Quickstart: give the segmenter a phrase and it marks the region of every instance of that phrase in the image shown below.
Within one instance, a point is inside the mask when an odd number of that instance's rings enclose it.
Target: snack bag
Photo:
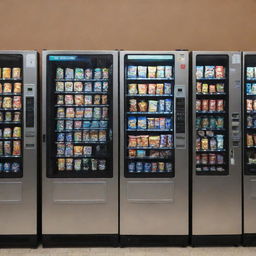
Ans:
[[[102,110],[102,119],[107,119],[108,117],[108,107],[103,107]]]
[[[141,147],[148,147],[149,145],[149,136],[147,135],[142,135],[140,136],[141,142]]]
[[[99,160],[99,164],[98,167],[100,171],[104,171],[106,168],[106,160]]]
[[[62,120],[57,120],[57,126],[56,124],[57,131],[63,131],[64,129],[64,121]]]
[[[224,66],[216,66],[215,69],[215,76],[216,78],[220,78],[220,79],[225,77],[225,71]]]
[[[73,95],[65,95],[65,104],[68,105],[73,105],[74,104]]]
[[[141,101],[139,101],[138,106],[139,113],[140,112],[147,112],[148,106],[147,102],[143,100]]]
[[[141,136],[136,136],[137,146],[138,147],[142,147],[142,141]]]
[[[129,157],[136,157],[137,153],[137,150],[133,149],[131,149],[128,151]]]
[[[81,131],[78,131],[74,132],[74,140],[75,142],[79,142],[82,141],[82,132]]]
[[[128,138],[128,147],[137,147],[137,141],[136,136],[129,135]]]
[[[98,131],[96,130],[91,130],[90,133],[90,140],[91,142],[98,141],[99,137],[98,136]]]
[[[100,121],[100,127],[103,128],[107,128],[108,126],[108,121]]]
[[[84,96],[82,95],[75,95],[75,105],[79,105],[77,106],[82,105],[84,104]]]
[[[208,93],[208,84],[204,83],[203,85],[202,83],[202,93]]]
[[[140,95],[144,95],[147,94],[147,84],[138,84],[138,91]]]
[[[73,83],[71,82],[65,82],[65,91],[73,91]]]
[[[74,79],[74,70],[70,68],[66,68],[65,71],[65,78],[68,79]]]
[[[11,93],[12,91],[12,84],[10,83],[4,83],[4,88],[3,92],[6,93]]]
[[[210,149],[214,151],[215,150],[217,149],[217,145],[216,140],[215,138],[211,138],[210,141]]]
[[[224,136],[222,135],[218,135],[220,134],[216,135],[217,145],[217,149],[222,150],[224,146]]]
[[[22,106],[21,100],[21,96],[14,96],[13,99],[13,108],[15,108],[20,109]]]
[[[165,99],[165,112],[171,112],[172,110],[172,100],[170,99]]]
[[[137,76],[137,66],[128,66],[127,75],[128,78],[136,78]]]
[[[64,103],[64,95],[57,95],[57,105],[63,105]]]
[[[209,84],[209,93],[216,93],[216,88],[215,84],[211,84],[210,86]]]
[[[92,146],[84,146],[83,151],[84,156],[91,156],[92,154]]]
[[[101,92],[102,90],[102,82],[95,82],[94,85],[94,92]]]
[[[157,172],[158,168],[158,166],[157,162],[152,162],[151,164],[152,168],[151,166],[152,172]]]
[[[57,136],[56,140],[59,142],[64,142],[65,138],[65,133],[58,133]]]
[[[67,108],[66,109],[66,118],[74,118],[75,116],[74,108],[69,108],[71,107]],[[58,117],[63,117],[61,118],[65,117],[64,110],[64,108],[58,108]]]
[[[159,129],[160,127],[160,119],[159,118],[155,118],[155,129]]]
[[[81,129],[82,127],[82,121],[76,121],[78,120],[74,121],[74,129]]]
[[[108,79],[109,77],[109,69],[107,68],[102,68],[102,78],[104,79]]]
[[[18,156],[21,155],[21,142],[19,141],[13,141],[13,151],[12,155],[14,156]]]
[[[218,101],[217,99],[217,111],[224,111],[224,100],[223,99],[219,99]]]
[[[16,173],[20,171],[20,164],[16,162],[14,162],[13,164],[12,162],[11,171]]]
[[[92,103],[92,96],[90,95],[84,95],[84,105],[91,105]]]
[[[93,73],[91,68],[87,68],[86,70],[85,68],[85,75],[84,73],[85,79],[92,79]]]
[[[58,67],[56,70],[56,79],[64,79],[64,70],[62,68]]]
[[[165,164],[165,168],[166,172],[171,172],[172,170],[172,163],[168,162],[166,163]]]
[[[92,82],[85,82],[84,85],[84,91],[87,92],[91,92],[92,90]]]
[[[172,93],[171,83],[165,83],[164,86],[164,94],[168,94],[167,95]]]
[[[11,68],[3,68],[3,79],[10,79],[11,77]]]
[[[136,162],[136,172],[139,173],[143,172],[143,163],[141,162]]]
[[[156,94],[161,95],[163,94],[164,90],[164,84],[157,84],[156,87]]]
[[[158,101],[153,100],[149,100],[148,103],[149,103],[148,108],[148,112],[157,112],[158,106]]]
[[[159,78],[164,78],[165,76],[165,67],[163,66],[157,66],[157,73],[156,77]]]
[[[71,120],[67,120],[66,123],[65,128],[66,126],[66,130],[72,130],[73,128],[73,121]]]
[[[137,112],[137,100],[135,99],[130,99],[129,102],[129,111],[132,112]]]
[[[75,112],[75,116],[74,117],[78,118],[82,118],[84,116],[84,112],[83,108],[76,108]]]
[[[91,124],[91,126],[89,127],[94,128],[99,128],[99,121],[92,121]]]
[[[20,138],[21,136],[21,127],[14,127],[13,132],[13,138]]]
[[[6,111],[5,114],[5,121],[8,122],[12,121],[12,113],[8,111]]]
[[[202,138],[201,141],[201,149],[204,150],[208,150],[209,149],[208,146],[209,148],[208,142],[208,138]]]
[[[58,171],[64,171],[65,169],[65,159],[63,158],[59,158],[58,161],[57,166],[58,164]]]
[[[158,168],[159,172],[164,172],[165,170],[165,163],[163,162],[158,162]]]
[[[129,117],[128,118],[128,129],[136,129],[137,127],[137,118],[132,116],[131,116]]]
[[[165,66],[165,78],[172,78],[172,66]]]
[[[102,69],[100,68],[95,68],[94,71],[94,79],[101,79],[102,77]]]
[[[12,133],[12,129],[10,128],[4,128],[3,137],[6,138],[11,138]]]
[[[88,118],[88,119],[92,118],[93,114],[93,112],[92,108],[84,108],[84,118]]]
[[[256,83],[253,83],[251,87],[251,94],[256,95]]]
[[[101,98],[101,104],[103,104],[103,105],[108,103],[108,96],[106,95],[102,95]]]
[[[205,78],[214,78],[215,76],[215,66],[205,66]]]
[[[202,93],[202,83],[201,82],[197,82],[196,85],[196,92],[198,93]]]
[[[106,142],[107,139],[107,135],[105,130],[100,130],[99,133],[99,141]]]
[[[94,95],[94,100],[93,104],[95,105],[99,105],[101,102],[101,95]]]
[[[209,109],[209,100],[207,99],[203,99],[202,102],[202,111],[208,111]]]
[[[74,146],[74,156],[79,156],[83,155],[83,146]]]
[[[98,167],[98,160],[96,159],[91,159],[91,170],[93,171],[97,171]]]
[[[156,84],[148,84],[148,94],[155,95],[156,93]]]
[[[160,148],[166,147],[167,145],[167,135],[161,135],[160,138]]]
[[[81,68],[75,68],[75,79],[83,79],[84,77],[84,70]]]
[[[155,148],[159,148],[160,144],[160,136],[149,136],[149,146]]]
[[[209,100],[209,110],[212,111],[216,111],[216,100]]]
[[[161,118],[163,117],[159,118],[159,127],[161,130],[165,129],[165,118]]]
[[[90,141],[90,132],[88,131],[83,131],[83,141],[88,142]]]
[[[135,162],[129,162],[128,165],[128,172],[131,173],[135,172],[136,166],[135,167]]]
[[[139,66],[137,67],[138,71],[138,78],[146,78],[147,76],[147,67],[145,66]]]
[[[108,82],[103,82],[102,91],[104,92],[108,92]]]
[[[216,86],[216,91],[219,93],[223,93],[224,91],[224,84],[222,83],[217,83]]]
[[[2,95],[3,91],[3,86],[1,82],[0,84],[0,92]]]
[[[11,108],[12,108],[12,98],[10,97],[4,97],[3,100],[3,104],[2,102],[3,108],[8,108],[6,109]]]
[[[64,91],[64,82],[56,82],[56,90],[57,92],[61,92]]]
[[[204,66],[196,66],[196,79],[200,79],[204,77]]]
[[[158,103],[158,112],[165,112],[165,100],[159,100]]]
[[[147,122],[146,117],[138,117],[138,121],[137,128],[140,129],[147,129]]]
[[[128,93],[131,94],[137,94],[138,90],[137,92],[137,84],[128,84]]]
[[[246,69],[246,73],[247,79],[255,78],[254,77],[254,68],[252,67],[247,67]]]
[[[71,158],[66,158],[66,170],[68,171],[72,171],[73,169],[73,159]]]
[[[252,135],[248,134],[246,136],[247,146],[250,147],[254,146],[253,137]]]
[[[151,163],[144,163],[144,172],[149,173],[147,172],[151,172]]]
[[[151,158],[159,158],[160,156],[160,152],[157,150],[150,150],[149,155]]]
[[[78,92],[82,92],[83,90],[83,86],[82,82],[75,82],[74,85],[74,91]]]
[[[156,67],[154,66],[148,66],[148,78],[156,78]]]
[[[137,157],[142,158],[146,156],[146,151],[144,150],[137,150]]]
[[[154,129],[155,127],[155,119],[153,118],[147,118],[147,125],[148,129]]]

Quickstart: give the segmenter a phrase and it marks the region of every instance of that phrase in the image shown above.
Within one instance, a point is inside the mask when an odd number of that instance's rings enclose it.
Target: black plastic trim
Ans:
[[[244,234],[243,237],[243,246],[256,246],[256,233],[251,233],[253,234]]]
[[[123,247],[145,247],[143,246],[150,247],[171,246],[179,246],[184,247],[189,245],[189,236],[187,235],[121,235],[120,238],[120,246]]]
[[[38,245],[38,239],[37,235],[0,235],[0,248],[31,248],[36,249]]]
[[[42,243],[43,247],[47,248],[68,247],[118,247],[119,245],[119,238],[117,234],[115,235],[107,235],[109,234],[103,235],[94,234],[92,235],[81,235],[77,234],[71,235],[61,235],[57,234],[59,235],[43,235],[42,238]]]
[[[213,246],[237,246],[241,245],[242,239],[242,235],[193,235],[191,239],[191,245],[194,247]]]

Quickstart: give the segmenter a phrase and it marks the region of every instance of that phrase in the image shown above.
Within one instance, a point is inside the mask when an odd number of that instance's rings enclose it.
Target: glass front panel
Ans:
[[[113,115],[112,103],[113,81],[113,55],[48,55],[47,64],[47,155],[48,164],[47,173],[48,177],[112,177],[113,173],[112,167],[113,159],[113,154],[112,129],[113,123],[112,119]]]
[[[174,110],[173,108],[174,104],[173,99],[175,81],[174,66],[174,55],[131,55],[125,55],[124,77],[125,93],[124,97],[125,115],[124,133],[125,147],[124,151],[125,159],[125,177],[174,177],[174,138],[173,134],[174,126]]]
[[[196,134],[196,149],[195,170],[197,175],[228,175],[229,171],[229,139],[228,135],[229,127],[229,107],[228,99],[229,83],[229,57],[225,55],[198,55],[196,58],[196,84],[194,84],[196,93],[196,100],[195,104],[196,118],[195,122]]]
[[[22,55],[10,54],[1,54],[0,57],[0,178],[12,178],[22,177],[23,169],[23,151],[22,149],[23,141],[23,79],[22,81],[23,73],[23,59]]]

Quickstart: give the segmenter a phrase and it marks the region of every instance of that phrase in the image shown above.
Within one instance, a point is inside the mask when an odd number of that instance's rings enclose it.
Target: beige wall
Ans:
[[[194,50],[256,50],[256,0],[0,0],[0,49],[35,49],[39,50],[46,49],[116,49],[139,50],[167,50],[180,48]]]

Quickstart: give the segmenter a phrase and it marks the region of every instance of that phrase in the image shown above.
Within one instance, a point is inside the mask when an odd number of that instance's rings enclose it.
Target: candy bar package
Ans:
[[[64,72],[63,68],[58,67],[56,70],[56,79],[64,79]]]
[[[81,68],[75,68],[75,79],[83,79],[84,77],[84,70]]]
[[[254,76],[254,67],[247,67],[246,69],[246,73],[247,79],[249,79],[254,78],[255,74]]]
[[[137,68],[138,74],[138,78],[146,78],[147,76],[147,67],[145,66],[138,66]]]
[[[137,66],[128,66],[127,75],[128,78],[136,78],[137,76]]]
[[[4,88],[3,92],[6,93],[11,93],[12,91],[12,84],[10,83],[4,83],[3,88],[4,86]]]
[[[157,112],[158,108],[158,101],[153,100],[149,100],[148,103],[148,112]]]
[[[138,106],[139,113],[140,112],[147,112],[148,108],[148,103],[146,101],[143,100],[139,101]]]
[[[71,82],[65,82],[65,91],[73,91],[73,83]]]
[[[128,129],[136,129],[137,127],[137,118],[132,116],[131,116],[129,117],[128,118]]]
[[[144,95],[147,94],[147,84],[138,84],[138,92],[140,95]]]
[[[94,85],[94,92],[101,92],[102,90],[102,82],[95,82]]]
[[[85,82],[84,85],[84,91],[87,92],[91,92],[92,90],[92,82]]]
[[[164,78],[165,76],[165,67],[163,66],[157,66],[157,73],[156,77],[159,78]]]
[[[148,84],[148,94],[155,95],[156,93],[156,84]]]
[[[196,79],[200,79],[204,77],[204,66],[196,66]]]
[[[75,82],[74,85],[74,91],[78,92],[82,92],[83,90],[83,86],[82,82]]]
[[[64,82],[56,82],[56,91],[60,92],[64,91]]]
[[[92,69],[91,68],[87,68],[86,70],[85,68],[85,72],[84,75],[85,79],[92,79],[93,75]]]
[[[131,94],[137,94],[138,90],[137,92],[137,84],[128,84],[128,93]]]
[[[214,78],[215,76],[215,66],[205,66],[205,78]]]
[[[154,66],[148,66],[148,78],[156,78],[156,67]]]
[[[65,78],[68,79],[74,79],[74,70],[69,68],[66,68],[65,71]]]
[[[94,79],[101,79],[102,77],[102,69],[100,68],[95,68],[94,71]]]
[[[172,66],[165,66],[165,78],[172,78]]]
[[[138,121],[137,128],[140,129],[147,129],[147,121],[146,117],[140,117],[142,116],[138,117]]]
[[[156,94],[161,95],[164,93],[164,84],[157,84],[156,87]]]

